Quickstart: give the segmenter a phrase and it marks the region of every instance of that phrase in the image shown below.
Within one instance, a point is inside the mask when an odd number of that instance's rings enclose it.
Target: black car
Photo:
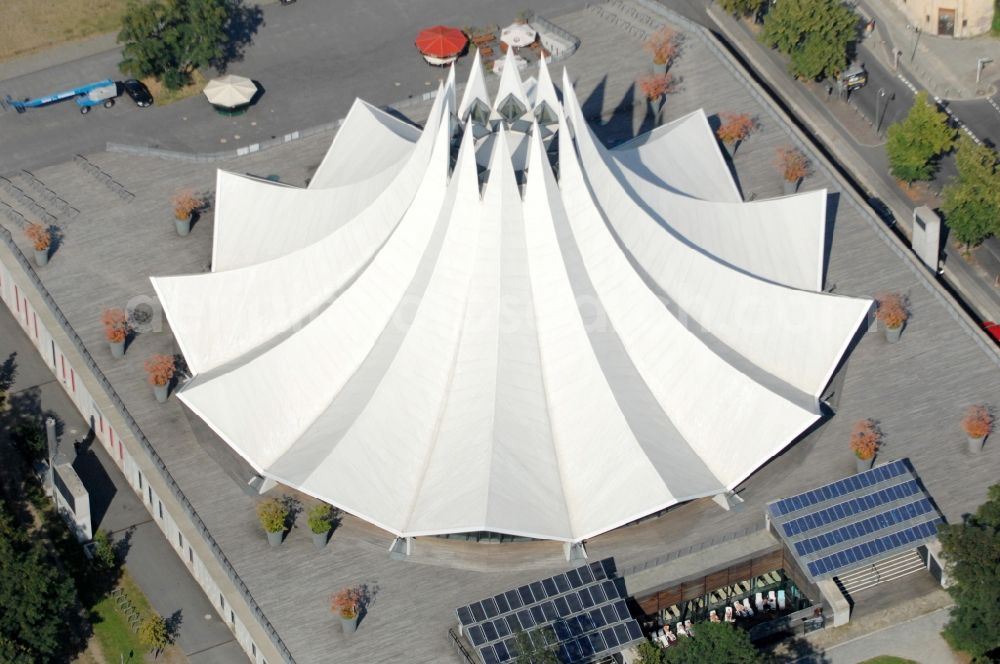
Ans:
[[[142,108],[150,106],[153,102],[153,98],[148,89],[142,82],[135,79],[129,79],[121,82],[121,86],[124,92],[134,101],[136,105]]]

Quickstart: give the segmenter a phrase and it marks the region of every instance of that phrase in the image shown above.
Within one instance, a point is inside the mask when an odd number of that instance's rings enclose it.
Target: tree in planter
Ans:
[[[780,147],[776,149],[776,159],[775,164],[781,173],[784,183],[784,189],[786,194],[794,193],[802,179],[810,174],[810,163],[806,156],[796,148]]]
[[[168,386],[176,371],[176,366],[174,356],[159,354],[154,354],[147,359],[144,364],[144,368],[147,373],[149,383],[153,386],[157,401],[164,402],[167,397]]]
[[[723,662],[730,664],[764,664],[770,660],[754,646],[746,631],[723,622],[718,623],[706,622],[698,624],[696,637],[680,638],[668,648],[662,649],[648,641],[639,646],[640,664],[716,664]]]
[[[717,138],[725,144],[729,152],[734,155],[740,144],[746,139],[756,126],[753,118],[746,114],[740,114],[728,112],[724,112],[720,114],[721,123],[716,132]]]
[[[887,131],[887,141],[886,148],[892,174],[899,179],[909,183],[919,180],[927,180],[932,176],[935,166],[932,160],[952,148],[955,132],[949,125],[949,120],[946,114],[940,111],[930,103],[926,92],[921,92],[916,95],[913,105],[905,119],[890,126]]]
[[[871,419],[857,421],[853,426],[850,437],[850,446],[852,451],[860,461],[870,463],[874,458],[881,444],[882,434],[877,423]]]
[[[644,49],[652,56],[654,64],[658,65],[663,68],[663,72],[670,65],[677,54],[677,44],[678,36],[676,31],[670,28],[665,27],[650,36],[644,44]]]
[[[726,12],[738,17],[745,16],[755,15],[767,4],[767,0],[717,0],[720,7]]]
[[[276,498],[270,498],[259,503],[257,507],[257,512],[260,524],[269,535],[269,540],[272,540],[272,535],[276,534],[280,534],[284,532],[289,513],[288,509],[284,502]],[[277,540],[277,544],[280,544],[280,539],[273,538]],[[274,540],[271,545],[276,545]]]
[[[673,78],[671,74],[667,73],[663,74],[655,74],[641,77],[638,81],[638,86],[641,92],[650,102],[654,102],[669,93],[673,91]]]
[[[876,305],[876,317],[885,327],[887,340],[891,342],[898,340],[902,328],[909,316],[909,305],[906,297],[900,293],[888,292],[875,295]]]
[[[790,56],[789,69],[794,76],[808,80],[836,76],[848,65],[848,44],[857,38],[858,26],[858,16],[840,0],[798,0],[794,2],[779,2],[771,6],[765,19],[761,39],[766,45]]]
[[[980,448],[982,442],[992,431],[994,419],[993,413],[988,405],[984,404],[978,404],[967,407],[964,412],[962,422],[962,427],[971,441],[978,441]]]
[[[154,652],[155,657],[169,644],[169,633],[165,619],[158,614],[153,614],[145,618],[140,624],[137,634],[140,643]]]
[[[1000,657],[1000,603],[996,602],[1000,594],[1000,484],[990,487],[987,501],[979,507],[974,515],[967,516],[962,524],[939,525],[939,538],[950,576],[954,582],[948,589],[955,603],[942,634],[951,647],[971,654],[975,663],[996,662]]]
[[[340,616],[342,629],[346,633],[352,633],[356,628],[357,621],[361,608],[364,594],[361,588],[357,587],[346,587],[332,594],[330,600],[330,610]]]
[[[167,89],[176,90],[190,82],[193,70],[225,58],[230,40],[228,30],[233,16],[240,11],[239,3],[232,0],[183,0],[140,2],[133,0],[128,5],[117,40],[123,47],[123,58],[119,66],[122,72],[140,78],[152,76],[162,80]]]
[[[180,190],[172,197],[172,203],[174,207],[175,224],[178,235],[185,236],[190,232],[190,227],[193,213],[202,206],[203,201],[190,190]]]
[[[105,337],[111,346],[113,356],[121,358],[124,354],[124,345],[129,331],[128,316],[124,310],[119,308],[108,308],[103,311],[101,317],[101,321],[104,328]]]
[[[48,227],[38,223],[32,223],[27,226],[25,230],[25,234],[32,243],[35,254],[36,263],[41,266],[46,264],[48,259],[48,253],[51,245],[52,235]]]
[[[1000,234],[1000,175],[997,171],[997,155],[990,147],[977,145],[967,136],[961,135],[956,153],[957,178],[943,188],[943,202],[941,206],[947,225],[956,239],[964,244],[966,252],[990,235]]]

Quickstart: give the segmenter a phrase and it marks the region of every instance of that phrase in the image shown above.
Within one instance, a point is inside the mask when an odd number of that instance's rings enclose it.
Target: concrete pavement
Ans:
[[[99,527],[112,533],[115,540],[127,540],[126,566],[157,612],[178,624],[176,643],[192,664],[246,664],[246,656],[174,551],[170,548],[150,516],[100,444],[83,448],[73,465],[91,494],[92,515],[95,529]],[[85,437],[90,429],[12,315],[4,308],[0,313],[0,361],[15,353],[17,374],[10,394],[24,396],[29,404],[36,401],[41,411],[53,413],[63,425],[61,445],[64,450],[76,439]]]
[[[924,664],[957,664],[964,661],[954,653],[940,635],[941,630],[948,620],[949,609],[945,608],[918,617],[913,619],[829,648],[823,652],[823,661],[832,664],[855,664],[879,655],[892,655],[912,660]],[[802,664],[811,664],[812,659],[806,658],[798,661]]]

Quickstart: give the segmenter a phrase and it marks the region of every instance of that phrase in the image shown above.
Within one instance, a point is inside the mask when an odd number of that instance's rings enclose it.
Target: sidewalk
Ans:
[[[900,50],[899,70],[907,72],[936,97],[953,100],[989,97],[997,93],[997,81],[1000,77],[1000,40],[988,34],[972,38],[959,39],[916,32],[910,25],[909,19],[888,0],[868,0],[857,5],[859,13],[876,21],[876,31],[865,39],[865,44],[891,71],[894,67],[894,49]],[[985,64],[980,83],[975,82],[978,58],[991,58],[992,62]]]
[[[99,444],[82,450],[73,465],[90,493],[93,527],[111,531],[115,540],[127,539],[128,543],[125,565],[156,611],[166,618],[179,622],[176,642],[190,664],[245,664],[247,657],[180,559],[171,548],[149,514],[104,449]],[[64,450],[76,439],[85,437],[90,428],[12,316],[4,309],[0,314],[0,360],[16,352],[16,379],[10,393],[35,393],[43,411],[52,411],[64,425],[60,448]]]
[[[866,192],[867,197],[876,197],[891,210],[895,219],[895,226],[909,242],[911,234],[913,204],[905,198],[889,175],[884,155],[880,148],[876,148],[878,154],[871,153],[871,149],[858,145],[837,117],[804,87],[789,77],[782,63],[774,60],[771,53],[757,42],[742,23],[711,5],[708,10],[709,17],[715,22],[724,38],[738,50],[758,76],[770,86],[774,93],[832,155],[835,159]],[[962,294],[962,298],[985,320],[1000,320],[1000,292],[986,285],[976,267],[967,263],[955,254],[946,257],[943,270],[946,277]],[[869,154],[868,159],[861,153],[867,150]]]

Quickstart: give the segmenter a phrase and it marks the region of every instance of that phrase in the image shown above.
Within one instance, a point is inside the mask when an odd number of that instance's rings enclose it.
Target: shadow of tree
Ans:
[[[263,12],[258,5],[244,6],[240,0],[231,0],[228,7],[229,13],[227,28],[228,41],[224,46],[223,54],[211,63],[214,68],[221,73],[225,73],[230,63],[242,61],[247,47],[251,45],[256,34],[260,27],[264,26]]]
[[[358,625],[364,620],[370,608],[374,603],[375,599],[379,592],[380,588],[377,582],[365,582],[358,586],[359,600]]]
[[[168,642],[173,643],[176,639],[183,621],[183,614],[182,609],[178,609],[166,619],[167,633]]]

